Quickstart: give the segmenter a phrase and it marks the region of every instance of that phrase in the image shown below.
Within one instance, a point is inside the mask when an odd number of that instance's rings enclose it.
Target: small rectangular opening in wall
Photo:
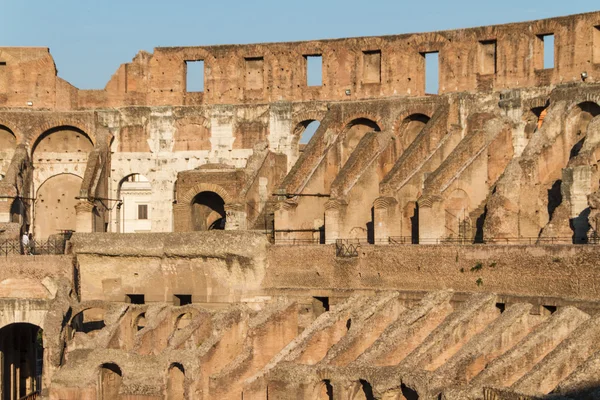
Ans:
[[[363,83],[381,83],[381,50],[372,50],[370,51],[363,51]]]
[[[541,53],[538,57],[538,69],[550,69],[554,68],[555,64],[555,39],[554,34],[544,34],[542,35],[538,35],[538,41],[541,41],[540,51]]]
[[[321,55],[306,55],[304,57],[306,61],[306,66],[307,86],[322,86],[322,67],[323,67]]]
[[[263,57],[254,57],[250,58],[245,58],[245,88],[248,90],[262,90],[264,78],[263,74],[264,66],[264,61]]]
[[[593,63],[596,64],[600,64],[600,26],[595,26],[593,29]]]
[[[186,92],[204,92],[204,76],[205,68],[203,60],[189,60],[185,61],[186,69]]]
[[[182,306],[192,304],[192,295],[190,294],[177,294],[173,296],[173,304],[176,306]]]
[[[421,53],[425,60],[425,94],[439,94],[439,52],[427,52],[425,53]]]
[[[126,303],[135,304],[137,304],[142,305],[140,304],[145,304],[145,295],[141,294],[127,294],[126,297]]]
[[[496,303],[496,308],[501,312],[499,313],[504,313],[504,312],[506,309],[506,304],[504,303]]]
[[[480,73],[483,75],[487,75],[496,74],[497,70],[497,44],[496,40],[480,41],[479,43],[480,63]]]

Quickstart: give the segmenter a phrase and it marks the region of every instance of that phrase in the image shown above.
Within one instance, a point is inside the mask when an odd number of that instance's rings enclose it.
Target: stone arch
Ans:
[[[318,123],[317,129],[314,130],[313,135],[320,125],[320,120],[316,119],[307,119],[300,122],[294,127],[293,134],[293,147],[296,148],[300,145],[304,134],[311,125]]]
[[[34,223],[34,233],[37,238],[46,238],[51,235],[58,233],[62,230],[76,230],[76,215],[75,206],[77,202],[76,198],[80,192],[82,182],[82,178],[74,174],[66,173],[61,173],[53,176],[44,181],[37,190],[36,196]]]
[[[218,185],[209,183],[199,183],[189,190],[178,199],[178,202],[191,205],[196,195],[202,192],[213,192],[217,194],[224,200],[225,204],[233,203],[233,197],[222,187]]]
[[[361,139],[369,132],[375,131],[377,132],[381,131],[381,124],[379,124],[373,119],[359,117],[351,120],[346,124],[338,140],[340,157],[340,165],[343,166],[357,147]]]
[[[186,327],[191,323],[193,316],[191,312],[186,312],[178,315],[175,320],[174,326],[174,330],[176,331],[182,329]]]
[[[191,205],[191,216],[192,228],[194,231],[217,230],[221,230],[225,229],[226,220],[225,203],[224,199],[215,192],[204,191],[197,194],[194,198]]]
[[[39,146],[52,135],[58,133],[65,137],[64,139],[73,136],[62,132],[71,132],[75,134],[74,138],[70,138],[75,141],[79,141],[80,135],[84,139],[78,143],[80,148],[76,149],[83,152],[84,148],[89,153],[93,148],[95,144],[95,138],[87,133],[85,130],[78,126],[69,124],[60,125],[50,126],[44,127],[43,131],[31,139],[30,143],[34,143],[31,147],[31,156],[35,153]],[[39,151],[48,151],[45,149],[39,149]],[[60,150],[59,152],[69,152]]]
[[[145,312],[142,312],[137,315],[133,320],[133,324],[132,324],[135,330],[135,331],[139,331],[143,329],[146,325],[146,317]]]
[[[6,151],[8,149],[15,149],[17,145],[17,138],[13,130],[6,126],[0,123],[0,152]]]
[[[3,354],[0,360],[3,373],[1,382],[2,388],[5,398],[13,398],[9,394],[13,394],[20,399],[37,392],[41,391],[41,375],[37,375],[38,363],[43,363],[43,331],[40,326],[28,323],[14,323],[0,329],[0,352]]]
[[[120,398],[119,393],[122,381],[122,376],[123,376],[121,368],[115,363],[105,363],[99,366],[98,393],[98,399],[103,400],[112,400]]]
[[[375,400],[375,398],[372,385],[367,381],[361,378],[354,386],[351,397],[352,400]]]
[[[83,124],[79,121],[68,119],[62,119],[60,120],[49,121],[37,127],[36,132],[30,135],[26,139],[26,144],[33,145],[31,149],[35,148],[35,143],[39,142],[42,137],[52,131],[63,129],[70,129],[84,133],[94,146],[98,140],[93,132],[93,127],[87,124]]]
[[[3,313],[0,317],[0,329],[13,324],[27,324],[34,325],[38,327],[43,330],[44,326],[45,319],[48,311],[44,310],[35,309],[33,305],[32,309],[22,313]]]
[[[395,126],[394,134],[398,143],[398,147],[397,149],[399,153],[407,149],[418,135],[425,127],[431,118],[429,115],[417,112],[405,116],[400,120],[398,120]]]
[[[182,364],[178,363],[172,363],[169,367],[167,377],[167,393],[166,400],[180,400],[185,398],[185,370]]]

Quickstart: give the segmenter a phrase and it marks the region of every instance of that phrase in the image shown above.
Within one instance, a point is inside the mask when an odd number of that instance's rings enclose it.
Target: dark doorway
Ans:
[[[219,230],[225,229],[226,221],[225,204],[223,199],[216,193],[206,191],[208,192],[202,192],[196,195],[192,203],[192,227],[194,231]]]
[[[43,348],[42,331],[38,326],[25,323],[12,324],[0,329],[0,352],[2,356],[2,400],[18,399],[41,391],[41,382],[43,355]]]

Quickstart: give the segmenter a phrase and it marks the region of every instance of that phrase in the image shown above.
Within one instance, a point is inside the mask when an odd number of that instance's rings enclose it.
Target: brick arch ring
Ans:
[[[219,195],[224,200],[225,204],[229,204],[233,203],[233,198],[225,189],[218,185],[214,184],[205,183],[201,183],[196,185],[189,190],[182,196],[180,200],[182,204],[191,204],[196,195],[202,192],[213,192]]]

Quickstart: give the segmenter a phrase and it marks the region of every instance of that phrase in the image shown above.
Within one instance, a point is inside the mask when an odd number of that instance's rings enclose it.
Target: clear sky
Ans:
[[[41,46],[50,48],[61,77],[82,89],[102,89],[121,63],[130,61],[140,49],[151,51],[154,47],[288,41],[433,31],[530,20],[600,10],[598,0],[584,1],[547,0],[543,1],[506,0],[499,1],[481,0],[430,0],[426,1],[382,0],[215,0],[209,1],[193,0],[0,0],[0,46]]]

